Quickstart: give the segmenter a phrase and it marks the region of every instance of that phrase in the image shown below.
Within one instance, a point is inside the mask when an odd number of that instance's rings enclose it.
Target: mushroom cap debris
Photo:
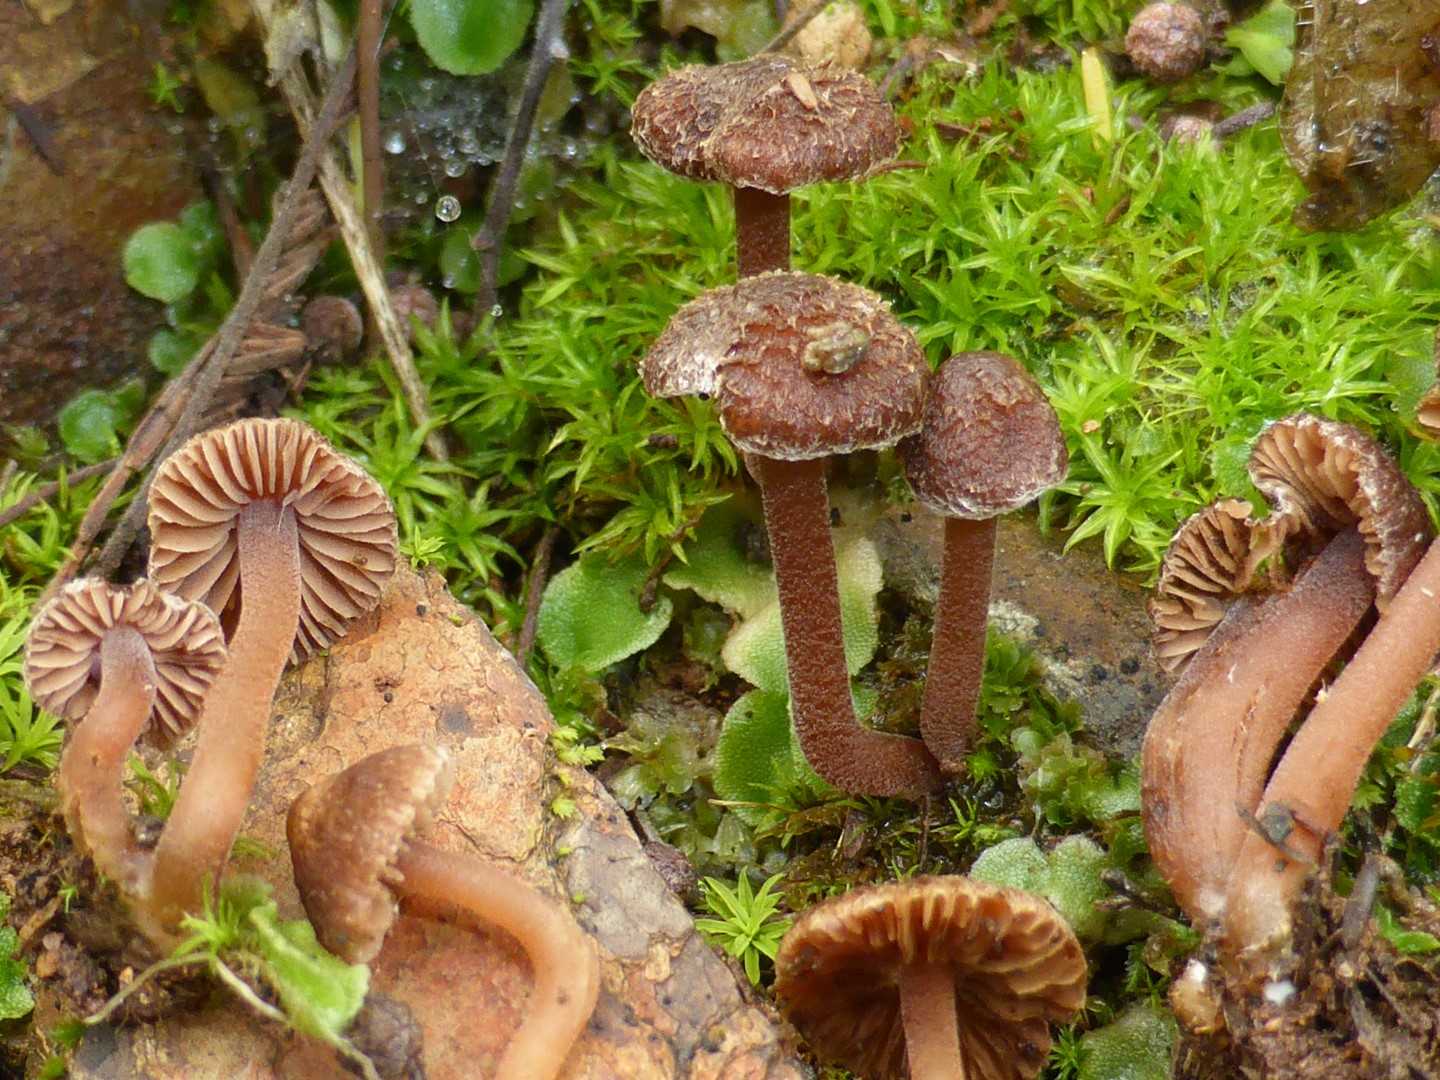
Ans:
[[[645,387],[652,396],[714,395],[724,431],[739,448],[779,460],[803,460],[888,446],[920,428],[929,366],[913,335],[894,318],[883,298],[864,288],[817,275],[782,272],[755,275],[736,285],[712,289],[680,309],[639,364]]]
[[[299,661],[325,648],[344,633],[349,622],[374,606],[395,565],[397,540],[394,511],[378,482],[304,423],[288,419],[247,419],[195,436],[161,464],[150,495],[151,577],[163,587],[209,604],[231,628],[238,610],[237,523],[243,508],[252,502],[273,498],[294,511],[300,548],[301,610],[292,659]]]
[[[867,77],[832,66],[813,66],[783,55],[768,54],[729,64],[680,67],[643,89],[632,106],[632,134],[641,151],[657,165],[687,178],[759,189],[778,195],[815,182],[840,182],[864,178],[898,152],[902,136],[892,111]]]
[[[903,966],[918,963],[944,964],[953,969],[961,1048],[972,1077],[982,1080],[1027,1080],[1043,1067],[1051,1042],[1048,1024],[1067,1021],[1085,1000],[1087,971],[1084,953],[1063,918],[1044,900],[1024,892],[956,876],[918,878],[860,889],[812,907],[798,916],[776,952],[774,989],[783,1012],[800,1030],[819,1059],[845,1067],[868,1080],[904,1079],[907,1067],[898,982]]]
[[[447,799],[455,775],[448,751],[436,746],[417,744],[383,750],[311,786],[294,801],[286,823],[298,893],[321,945],[350,963],[367,963],[377,955],[399,909],[393,886],[402,882],[394,865],[408,838],[427,829]]]
[[[146,579],[127,586],[116,586],[97,579],[84,579],[70,583],[36,614],[28,637],[24,665],[25,682],[36,704],[66,720],[79,720],[88,712],[98,693],[99,650],[107,632],[124,627],[138,632],[150,649],[156,677],[154,717],[146,736],[164,749],[184,735],[196,721],[203,697],[225,659],[226,649],[218,619],[208,607],[162,591]]]

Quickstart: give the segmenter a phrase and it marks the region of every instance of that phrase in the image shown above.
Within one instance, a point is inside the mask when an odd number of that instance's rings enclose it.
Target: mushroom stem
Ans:
[[[737,241],[737,277],[741,278],[771,271],[784,271],[790,268],[791,223],[789,194],[775,194],[755,188],[737,186],[732,189],[735,210]]]
[[[157,942],[166,940],[183,914],[199,910],[206,881],[215,889],[246,811],[262,758],[270,704],[293,648],[301,601],[300,568],[296,518],[292,510],[272,498],[249,503],[239,511],[236,538],[241,594],[240,614],[229,648],[229,658],[210,689],[197,725],[198,739],[192,762],[155,850],[149,894],[139,913],[142,927]]]
[[[965,757],[975,726],[978,700],[983,676],[986,630],[996,535],[996,518],[970,520],[952,517],[946,519],[939,597],[935,613],[920,722],[924,743],[947,775],[958,775],[964,771]]]
[[[784,461],[752,455],[747,459],[760,485],[778,588],[792,713],[798,740],[808,762],[824,779],[845,791],[858,794],[917,797],[938,787],[942,779],[935,761],[920,740],[871,730],[857,721],[849,682],[823,459]]]
[[[124,884],[136,880],[144,862],[130,829],[130,815],[124,797],[123,779],[127,756],[145,728],[156,699],[156,673],[150,649],[140,631],[121,625],[107,631],[100,646],[100,688],[83,721],[74,730],[57,766],[56,781],[65,820],[70,831],[89,852],[99,872]]]
[[[599,993],[599,960],[591,942],[567,909],[507,873],[476,858],[454,854],[419,840],[402,845],[394,864],[402,880],[392,886],[399,894],[437,899],[468,910],[514,937],[526,951],[534,972],[534,988],[529,1012],[506,1048],[495,1080],[550,1080],[558,1074],[575,1041],[589,1021]]]
[[[1349,809],[1362,771],[1374,748],[1440,650],[1440,622],[1436,599],[1440,594],[1440,544],[1433,543],[1397,592],[1351,660],[1315,705],[1278,764],[1265,789],[1260,819],[1278,818],[1294,825],[1278,844],[1257,831],[1247,835],[1230,879],[1224,922],[1224,937],[1234,952],[1264,954],[1289,936],[1293,901],[1311,868],[1318,862],[1325,837],[1337,829]]]
[[[899,974],[899,994],[910,1080],[965,1080],[964,1054],[960,1053],[954,970],[939,964],[915,962],[901,966]]]

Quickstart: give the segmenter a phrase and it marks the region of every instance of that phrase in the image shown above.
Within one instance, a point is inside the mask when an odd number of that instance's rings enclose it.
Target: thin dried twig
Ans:
[[[384,168],[381,146],[379,91],[379,50],[383,17],[383,0],[360,0],[356,28],[357,73],[356,86],[363,178],[364,213],[372,248],[383,266],[385,245],[383,228]]]
[[[513,123],[508,134],[502,162],[493,182],[484,225],[471,242],[480,255],[480,288],[477,295],[476,312],[483,318],[497,303],[499,259],[504,235],[513,211],[519,176],[546,80],[553,63],[568,58],[569,53],[563,37],[564,19],[569,0],[542,0],[531,54]]]
[[[517,657],[522,667],[528,664],[529,655],[534,645],[537,630],[538,612],[547,580],[553,549],[560,530],[553,525],[546,528],[536,546],[531,562],[531,566],[526,588],[526,607],[515,651]]]
[[[35,489],[12,505],[0,512],[0,528],[4,528],[25,515],[37,505],[54,497],[63,484],[79,483],[105,472],[113,467],[118,459],[107,460],[70,471],[63,479],[51,482]]]
[[[796,36],[826,7],[834,0],[810,0],[794,19],[786,24],[759,52],[763,54],[777,52],[784,48]]]

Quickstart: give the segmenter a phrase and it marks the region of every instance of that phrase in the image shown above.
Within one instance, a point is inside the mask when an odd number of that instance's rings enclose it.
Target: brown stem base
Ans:
[[[742,278],[766,272],[790,270],[790,198],[788,194],[776,195],[753,188],[738,187],[733,189],[737,238],[737,277]]]

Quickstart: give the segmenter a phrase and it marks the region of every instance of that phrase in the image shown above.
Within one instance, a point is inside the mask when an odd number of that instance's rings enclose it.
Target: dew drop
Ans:
[[[383,144],[385,151],[393,155],[397,155],[403,153],[406,148],[406,142],[403,133],[397,130],[387,132],[384,138]]]
[[[447,161],[444,168],[445,176],[452,178],[457,178],[464,175],[467,167],[465,161],[453,159]]]
[[[461,205],[459,199],[452,195],[444,195],[435,201],[434,214],[440,221],[448,223],[457,220],[461,214]]]

